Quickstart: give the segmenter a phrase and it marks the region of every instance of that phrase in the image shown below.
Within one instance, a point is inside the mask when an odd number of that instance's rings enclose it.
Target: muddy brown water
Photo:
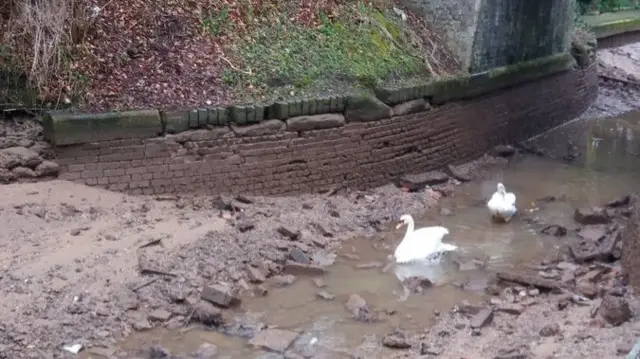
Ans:
[[[296,352],[316,358],[334,358],[358,356],[385,357],[385,350],[379,347],[380,337],[397,327],[419,332],[430,326],[437,318],[437,313],[446,311],[465,300],[473,303],[484,300],[484,291],[492,271],[525,265],[536,265],[540,260],[557,256],[562,243],[560,238],[538,234],[541,229],[553,223],[574,229],[573,212],[576,207],[599,205],[615,197],[637,190],[638,172],[640,168],[640,113],[632,113],[619,118],[576,122],[539,137],[533,141],[561,158],[568,149],[567,138],[577,145],[578,159],[573,164],[541,157],[517,156],[506,166],[495,168],[486,178],[458,186],[453,196],[442,200],[440,208],[416,218],[416,226],[441,225],[448,227],[451,232],[446,241],[459,246],[459,251],[445,257],[439,265],[426,267],[394,267],[387,271],[382,268],[404,234],[404,230],[390,229],[371,238],[357,238],[343,244],[324,278],[326,288],[318,288],[310,278],[302,277],[288,287],[271,289],[266,297],[245,298],[237,317],[245,323],[259,323],[302,332],[293,346]],[[125,350],[132,350],[158,343],[175,353],[189,353],[205,342],[217,344],[219,358],[271,358],[267,353],[248,347],[246,339],[228,336],[201,328],[193,327],[188,330],[176,331],[160,329],[131,336],[120,347]],[[508,224],[493,224],[483,205],[499,181],[516,194],[519,216]],[[375,323],[360,323],[350,318],[344,305],[350,295],[359,294],[386,319]],[[399,279],[412,275],[427,275],[436,285],[421,294],[413,294],[404,299]],[[317,298],[318,291],[325,291],[335,296],[333,300]],[[549,195],[562,198],[551,202],[539,200]],[[371,267],[365,266],[372,263],[379,265]]]

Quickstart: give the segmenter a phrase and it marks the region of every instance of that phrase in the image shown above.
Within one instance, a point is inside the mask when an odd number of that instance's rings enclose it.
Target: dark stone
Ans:
[[[462,168],[464,167],[458,166],[448,165],[445,169],[446,172],[453,178],[461,182],[468,182],[472,180],[472,175],[469,170]]]
[[[631,201],[631,197],[630,195],[626,195],[609,202],[605,204],[605,207],[611,208],[615,208],[622,207],[630,205]]]
[[[277,228],[277,232],[283,236],[289,239],[294,241],[299,239],[301,236],[301,231],[297,230],[290,229],[284,226],[280,226]]]
[[[247,274],[250,282],[253,283],[262,283],[266,280],[266,276],[265,275],[260,269],[249,266],[248,268],[247,266]]]
[[[616,230],[608,234],[604,229],[594,228],[583,228],[579,233],[578,237],[570,239],[569,244],[570,250],[576,261],[582,263],[597,260],[610,261],[616,258],[615,252],[622,235],[620,231]]]
[[[382,345],[389,348],[396,349],[406,349],[411,348],[411,344],[408,340],[405,333],[398,329],[395,329],[392,333],[386,334],[382,339]]]
[[[36,165],[35,171],[36,175],[40,177],[43,176],[56,176],[59,174],[60,170],[60,166],[57,164],[53,162],[45,160],[37,166]]]
[[[149,352],[148,359],[157,359],[170,358],[171,354],[169,350],[159,345],[154,345],[149,348]]]
[[[551,323],[546,325],[540,330],[539,335],[543,337],[549,337],[554,336],[560,333],[560,328],[559,324],[555,323]]]
[[[414,276],[407,278],[403,281],[403,285],[409,289],[413,293],[422,293],[424,289],[432,286],[432,282],[429,279],[424,277]]]
[[[528,350],[525,348],[510,348],[508,349],[500,349],[497,354],[492,358],[494,359],[528,359],[530,356]]]
[[[574,215],[574,219],[579,223],[585,225],[589,225],[606,224],[610,223],[611,219],[608,213],[604,208],[594,207],[595,208],[581,209],[576,209]]]
[[[254,223],[252,222],[247,218],[242,217],[244,218],[241,218],[237,221],[236,226],[237,230],[243,233],[254,229],[255,227]]]
[[[292,131],[299,132],[317,130],[332,128],[344,126],[346,122],[345,117],[341,114],[335,114],[323,114],[312,116],[303,116],[290,118],[286,120],[288,131]]]
[[[440,347],[436,347],[428,344],[424,342],[421,342],[420,347],[420,355],[434,356],[438,356],[442,354],[444,350]]]
[[[212,326],[216,326],[222,324],[223,322],[222,312],[212,304],[206,301],[199,301],[193,308],[193,312],[192,319],[196,321],[205,325]]]
[[[481,328],[485,326],[490,324],[492,322],[494,313],[492,309],[488,308],[485,308],[481,310],[471,319],[470,324],[471,328]]]
[[[438,171],[431,171],[426,173],[418,174],[414,174],[403,176],[399,181],[399,185],[404,188],[411,192],[421,190],[427,186],[431,186],[441,184],[448,182],[449,177],[446,173]]]
[[[516,152],[516,148],[513,147],[509,145],[498,145],[493,148],[490,152],[491,155],[497,157],[509,157],[513,156]]]
[[[559,225],[550,225],[541,230],[541,233],[547,235],[555,236],[559,237],[564,236],[568,233],[566,228]]]
[[[240,299],[237,297],[232,288],[226,285],[218,284],[214,284],[212,285],[205,285],[202,292],[202,298],[216,305],[223,307],[232,307],[240,304]]]
[[[310,258],[301,250],[298,248],[294,248],[289,252],[289,257],[295,262],[302,264],[310,264],[311,262]]]
[[[311,264],[295,263],[297,262],[287,261],[284,267],[284,272],[289,274],[300,275],[322,275],[326,273],[326,269],[321,266]]]
[[[632,313],[628,303],[624,298],[610,295],[606,295],[603,299],[599,307],[598,312],[608,323],[614,326],[618,326],[629,320],[632,316]]]
[[[349,299],[345,305],[348,311],[352,313],[354,319],[361,322],[371,322],[377,319],[375,315],[371,310],[364,299],[360,296],[356,294],[352,294]]]
[[[355,122],[368,122],[391,118],[393,114],[393,112],[391,108],[376,98],[371,96],[348,96],[345,111],[345,116],[348,123]]]

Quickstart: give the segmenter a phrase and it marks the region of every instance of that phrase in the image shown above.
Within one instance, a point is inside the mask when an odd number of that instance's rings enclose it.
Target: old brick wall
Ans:
[[[57,161],[62,167],[61,178],[115,190],[142,194],[184,192],[270,194],[284,194],[328,188],[338,184],[356,187],[367,187],[385,184],[393,175],[436,169],[448,163],[470,159],[481,154],[494,145],[509,141],[522,140],[563,123],[581,114],[597,95],[598,81],[595,64],[583,70],[572,70],[478,98],[436,106],[424,112],[366,123],[348,123],[340,127],[303,132],[286,132],[284,124],[277,120],[231,130],[227,127],[191,131],[159,138],[122,140],[61,147],[57,148]]]
[[[639,42],[640,42],[640,31],[634,31],[632,32],[628,32],[598,39],[598,48],[602,49],[618,47]]]

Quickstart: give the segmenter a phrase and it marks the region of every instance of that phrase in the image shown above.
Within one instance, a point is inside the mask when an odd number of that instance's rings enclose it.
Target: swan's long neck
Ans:
[[[409,219],[407,225],[407,230],[405,236],[405,238],[409,236],[414,230],[414,221],[411,219]]]

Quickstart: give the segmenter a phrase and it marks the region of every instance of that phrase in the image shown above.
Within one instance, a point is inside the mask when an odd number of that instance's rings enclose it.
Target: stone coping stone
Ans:
[[[50,112],[45,114],[43,118],[44,136],[47,141],[54,145],[70,145],[112,140],[138,138],[148,138],[157,136],[163,132],[163,127],[159,110],[140,110],[138,111],[114,112],[95,114],[74,114],[62,112]]]

